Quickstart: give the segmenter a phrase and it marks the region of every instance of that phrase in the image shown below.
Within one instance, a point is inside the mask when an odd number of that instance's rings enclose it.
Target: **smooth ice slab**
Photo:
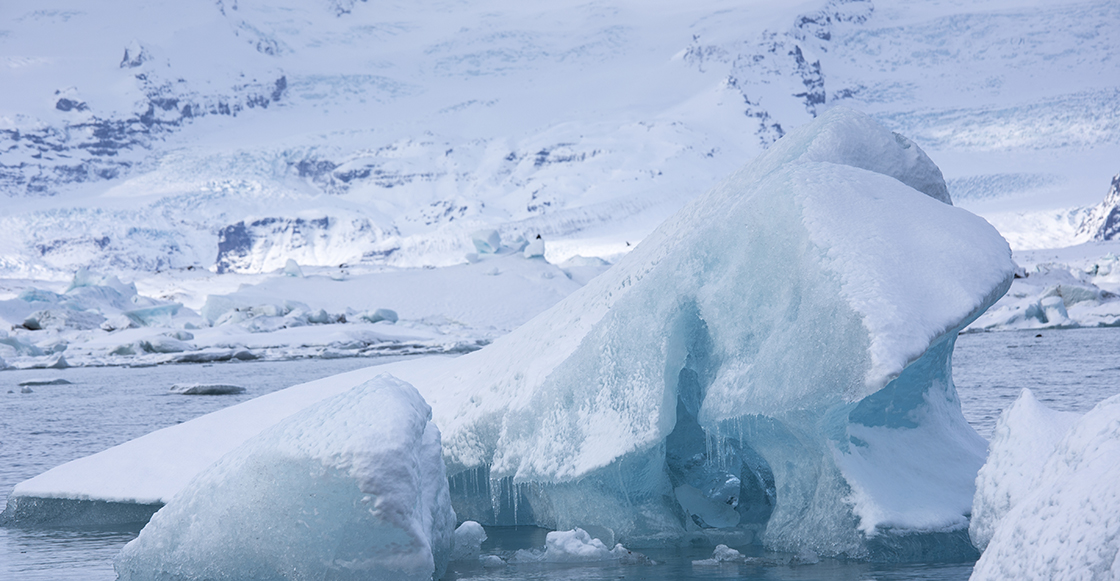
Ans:
[[[205,470],[159,512],[118,557],[115,566],[121,579],[213,580],[296,579],[428,580],[441,578],[448,560],[455,517],[450,505],[438,430],[430,421],[431,411],[414,387],[384,374],[345,393],[312,406],[261,433]]]

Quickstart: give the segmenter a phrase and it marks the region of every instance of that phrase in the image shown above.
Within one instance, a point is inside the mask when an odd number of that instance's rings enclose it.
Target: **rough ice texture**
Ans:
[[[772,548],[865,558],[907,558],[907,554],[975,555],[965,534],[976,472],[983,463],[985,443],[962,418],[948,363],[957,332],[1007,291],[1015,269],[1006,243],[987,222],[944,202],[936,167],[911,143],[890,133],[862,114],[836,108],[777,142],[769,151],[670,219],[617,265],[556,306],[480,352],[463,357],[441,376],[417,381],[432,403],[441,426],[457,510],[481,522],[533,522],[552,528],[601,526],[632,543],[702,527],[765,526],[763,541]],[[915,535],[930,535],[931,545],[915,542]]]
[[[1024,389],[1016,402],[1002,413],[993,432],[987,461],[978,474],[969,532],[973,545],[984,551],[1006,514],[1034,490],[1036,478],[1054,450],[1069,428],[1079,416],[1075,413],[1054,411],[1039,402],[1029,389]]]
[[[451,561],[477,560],[480,558],[481,546],[487,536],[481,524],[469,520],[464,522],[455,529],[452,539]]]
[[[612,548],[607,547],[600,539],[591,537],[589,533],[579,528],[566,531],[554,531],[546,534],[545,550],[518,550],[513,559],[520,562],[573,563],[610,561],[638,561],[644,557],[639,554],[634,554],[621,544],[617,544]]]
[[[1030,580],[1114,580],[1120,578],[1120,394],[1107,399],[1076,421],[1056,446],[1034,478],[1029,490],[1016,502],[998,524],[985,551],[976,565],[971,578],[976,581],[1009,579]],[[1004,441],[1004,446],[1020,448],[1031,445],[1029,440]],[[1008,478],[1015,478],[1015,474],[1009,471]]]
[[[401,579],[428,580],[441,577],[448,561],[454,520],[440,448],[439,430],[430,421],[431,411],[415,388],[386,374],[307,409],[266,430],[204,471],[152,518],[137,539],[128,544],[117,558],[116,568],[121,580],[146,579]]]

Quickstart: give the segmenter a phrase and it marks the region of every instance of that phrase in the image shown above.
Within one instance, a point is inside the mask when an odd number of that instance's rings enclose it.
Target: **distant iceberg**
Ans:
[[[123,549],[115,564],[122,581],[146,579],[298,579],[427,580],[441,578],[449,558],[455,517],[449,501],[438,430],[430,421],[431,411],[415,388],[389,376],[380,376],[340,395],[306,409],[274,425],[206,469],[153,518],[138,537]]]

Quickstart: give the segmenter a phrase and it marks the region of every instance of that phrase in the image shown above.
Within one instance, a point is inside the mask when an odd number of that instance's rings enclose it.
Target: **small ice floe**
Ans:
[[[485,568],[498,568],[506,566],[506,562],[501,557],[494,555],[479,556],[479,563]]]
[[[61,378],[55,378],[57,379],[41,380],[26,380],[18,383],[19,386],[38,386],[61,385],[68,385],[73,383],[69,381]]]
[[[245,393],[246,389],[240,386],[225,384],[211,384],[193,383],[191,384],[174,384],[170,389],[170,394],[187,395],[228,395]]]
[[[20,393],[26,394],[34,392],[31,388],[27,386],[23,386],[20,391]]]
[[[545,550],[518,550],[513,557],[513,561],[529,563],[573,563],[614,561],[624,564],[653,564],[652,560],[642,554],[628,550],[621,544],[616,544],[613,549],[609,548],[599,539],[591,537],[589,533],[579,527],[568,531],[554,531],[547,534]]]
[[[465,521],[453,532],[452,539],[451,561],[460,561],[480,559],[481,546],[487,537],[482,525],[474,521]]]
[[[746,557],[736,550],[728,547],[727,545],[720,544],[715,547],[712,557],[707,559],[697,560],[692,561],[693,566],[706,567],[713,567],[727,564],[742,563],[746,561]]]

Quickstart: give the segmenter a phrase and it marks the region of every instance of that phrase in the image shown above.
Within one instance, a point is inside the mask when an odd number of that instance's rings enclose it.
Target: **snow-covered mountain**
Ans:
[[[1073,243],[1086,206],[1096,202],[1120,151],[1120,8],[1111,1],[1057,2],[906,3],[895,1],[641,3],[624,0],[527,5],[508,2],[375,4],[350,0],[253,0],[118,2],[111,6],[56,0],[5,3],[0,13],[0,169],[0,277],[64,280],[80,267],[133,274],[191,267],[216,271],[263,272],[281,268],[290,257],[305,265],[372,264],[410,266],[462,264],[475,230],[495,227],[506,240],[543,235],[553,262],[578,254],[616,257],[676,209],[790,130],[837,103],[863,110],[918,143],[943,168],[955,202],[990,219],[1018,249]]]

